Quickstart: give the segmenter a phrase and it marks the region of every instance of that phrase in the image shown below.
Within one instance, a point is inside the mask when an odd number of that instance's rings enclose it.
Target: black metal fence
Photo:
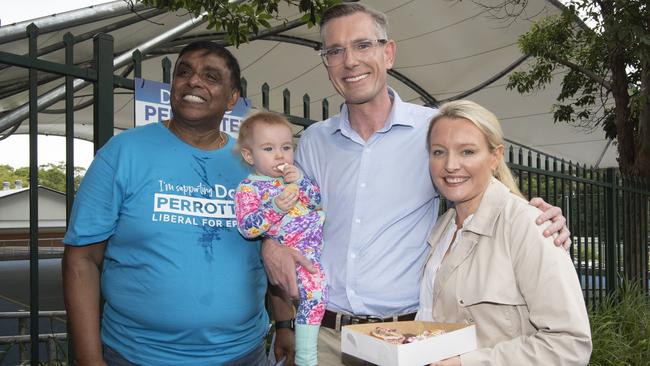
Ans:
[[[27,312],[0,312],[0,321],[11,322],[15,321],[17,335],[0,336],[0,365],[9,364],[4,362],[6,356],[12,352],[17,353],[17,358],[8,360],[13,364],[24,365],[30,360],[30,348],[31,338],[29,334],[30,322],[30,314]],[[47,345],[45,355],[47,360],[47,364],[51,366],[60,365],[65,365],[67,362],[67,352],[66,348],[67,332],[56,332],[53,323],[54,319],[64,319],[66,316],[66,312],[62,310],[60,311],[41,311],[38,317],[48,319],[50,333],[44,332],[39,335],[39,343]],[[40,325],[48,324],[48,322],[41,318]]]
[[[624,278],[638,281],[642,289],[647,293],[649,288],[650,218],[650,184],[639,179],[622,177],[615,168],[595,169],[558,159],[535,150],[519,146],[511,146],[507,157],[510,167],[518,180],[519,187],[523,194],[529,197],[541,197],[546,201],[563,209],[571,234],[572,244],[570,253],[576,267],[582,286],[586,305],[596,307],[606,294],[614,290]]]

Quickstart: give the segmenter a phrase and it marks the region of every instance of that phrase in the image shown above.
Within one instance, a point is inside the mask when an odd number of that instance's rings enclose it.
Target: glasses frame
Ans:
[[[332,64],[327,60],[327,54],[333,50],[338,50],[342,51],[341,61],[345,60],[345,56],[349,49],[364,43],[370,42],[371,46],[367,50],[373,49],[377,47],[386,45],[388,43],[388,39],[374,39],[362,40],[354,42],[350,45],[345,47],[332,47],[320,50],[318,53],[326,67],[334,67],[339,65],[343,63],[343,62]]]

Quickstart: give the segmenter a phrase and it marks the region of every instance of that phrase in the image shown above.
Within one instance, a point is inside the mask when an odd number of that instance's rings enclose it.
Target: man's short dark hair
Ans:
[[[212,54],[224,60],[230,72],[231,78],[231,85],[234,90],[241,91],[241,85],[240,81],[241,75],[239,63],[232,53],[225,47],[217,43],[209,41],[196,41],[186,45],[178,54],[177,62],[181,57],[187,53],[195,51],[204,51],[205,54]],[[176,64],[174,68],[176,68]]]
[[[386,15],[362,3],[341,3],[328,8],[323,14],[319,24],[321,31],[321,37],[323,28],[328,22],[334,19],[351,15],[358,13],[363,13],[370,16],[375,24],[377,38],[388,38],[388,20]]]

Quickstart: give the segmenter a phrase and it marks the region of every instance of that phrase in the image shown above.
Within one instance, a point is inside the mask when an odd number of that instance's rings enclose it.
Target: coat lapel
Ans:
[[[508,189],[500,182],[494,179],[488,186],[479,206],[469,224],[464,229],[459,240],[443,261],[437,272],[434,284],[434,305],[443,286],[458,268],[474,251],[480,238],[483,236],[491,237],[494,233],[494,226],[503,209],[505,198],[508,193]],[[456,214],[455,210],[452,207],[443,217],[444,221],[434,229],[429,239],[429,244],[434,248],[440,241],[445,231]]]
[[[458,268],[471,254],[474,250],[479,240],[480,236],[472,232],[464,231],[460,239],[455,246],[451,248],[449,253],[442,263],[436,275],[434,286],[434,302],[437,298],[443,286]]]

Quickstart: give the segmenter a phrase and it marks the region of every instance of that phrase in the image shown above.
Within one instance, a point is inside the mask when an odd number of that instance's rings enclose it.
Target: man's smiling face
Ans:
[[[232,108],[237,101],[238,93],[233,90],[230,71],[224,59],[214,54],[201,50],[187,52],[176,63],[171,90],[171,105],[174,120],[188,124],[197,125],[204,123],[215,123],[215,119],[220,121],[225,111]]]
[[[362,55],[356,55],[347,48],[344,60],[341,64],[327,68],[331,82],[335,88],[348,104],[361,104],[371,102],[381,93],[386,91],[387,83],[387,70],[393,66],[395,51],[394,41],[389,40],[386,44],[372,49]],[[356,42],[381,38],[377,33],[377,28],[371,16],[360,12],[354,14],[333,19],[325,24],[321,33],[324,48],[339,47],[349,47]]]

